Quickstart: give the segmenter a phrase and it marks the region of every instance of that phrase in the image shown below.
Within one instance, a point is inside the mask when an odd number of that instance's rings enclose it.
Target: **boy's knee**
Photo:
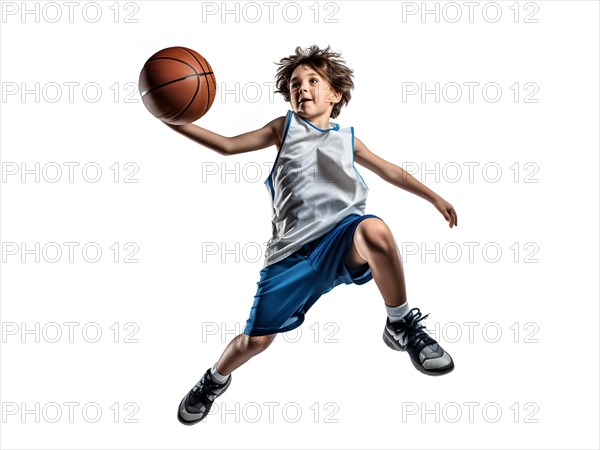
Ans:
[[[374,218],[370,218],[362,221],[359,225],[361,236],[366,245],[368,246],[369,250],[381,253],[388,254],[394,251],[396,246],[392,233],[388,226],[382,220]]]
[[[264,350],[272,343],[275,338],[276,334],[268,334],[270,335],[257,336],[253,336],[243,335],[243,342],[247,349],[252,351],[258,353]]]

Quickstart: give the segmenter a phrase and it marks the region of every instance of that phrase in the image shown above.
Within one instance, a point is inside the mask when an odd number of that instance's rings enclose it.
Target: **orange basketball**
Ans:
[[[170,47],[157,52],[147,60],[140,73],[138,85],[143,104],[156,117],[167,123],[175,125],[187,124],[195,121],[205,115],[213,103],[217,89],[215,76],[211,67],[204,57],[195,51],[184,47]]]

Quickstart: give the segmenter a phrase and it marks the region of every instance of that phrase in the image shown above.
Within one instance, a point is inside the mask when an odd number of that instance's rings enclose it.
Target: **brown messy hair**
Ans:
[[[324,49],[320,49],[317,45],[313,45],[304,51],[299,45],[295,50],[295,54],[281,59],[279,63],[274,63],[280,66],[277,70],[276,79],[276,88],[275,93],[282,94],[286,102],[290,102],[291,98],[290,91],[290,79],[293,72],[299,65],[307,65],[314,69],[318,74],[330,84],[334,91],[342,94],[341,100],[333,106],[331,117],[336,118],[339,114],[342,107],[348,104],[351,98],[351,90],[355,87],[352,78],[353,71],[345,65],[345,61],[341,58],[341,54],[331,51],[329,45]]]

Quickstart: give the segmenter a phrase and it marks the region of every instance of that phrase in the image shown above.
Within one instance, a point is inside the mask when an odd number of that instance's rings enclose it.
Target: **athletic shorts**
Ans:
[[[363,220],[369,218],[381,218],[371,214],[362,215],[352,214],[343,219],[324,235],[302,246],[299,250],[282,260],[263,268],[260,272],[260,279],[257,283],[258,287],[244,331],[245,335],[256,336],[283,332],[296,328],[302,324],[306,313],[321,296],[340,284],[365,284],[373,278],[370,268],[367,263],[350,271],[345,265],[345,261],[352,247],[354,232],[358,224]]]

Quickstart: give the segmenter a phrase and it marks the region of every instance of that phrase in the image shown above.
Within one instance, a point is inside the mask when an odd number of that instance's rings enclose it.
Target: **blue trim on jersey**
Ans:
[[[316,126],[310,122],[310,121],[303,117],[299,115],[298,116],[312,127],[321,132],[332,131],[338,131],[340,128],[340,126],[341,125],[337,124],[333,127],[326,129],[322,129]]]
[[[287,126],[284,132],[281,145],[280,146],[280,150],[283,146],[286,138],[292,121],[292,117],[290,116],[294,113],[292,112],[294,111],[288,110],[287,117],[286,117],[288,120]]]
[[[291,114],[294,112],[289,109],[286,115],[287,125],[284,131],[284,135],[283,135],[281,144],[273,165],[271,170],[267,178],[264,183],[268,185],[270,189],[272,199],[274,202],[274,190],[272,182],[272,174],[275,168],[279,158],[279,156],[288,133],[292,120]]]
[[[349,127],[351,128],[352,138],[352,164],[355,171],[359,176],[367,188],[368,189],[369,189],[366,183],[356,168],[354,164],[354,127]]]

